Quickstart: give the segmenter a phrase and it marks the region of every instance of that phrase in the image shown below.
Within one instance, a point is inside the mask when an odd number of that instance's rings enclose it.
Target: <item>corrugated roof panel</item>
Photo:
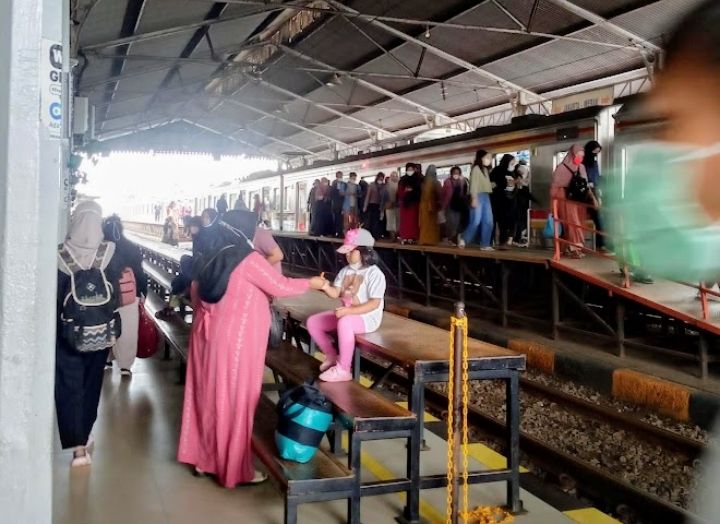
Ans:
[[[141,18],[137,32],[144,33],[172,27],[196,22],[203,19],[212,5],[208,3],[198,2],[194,0],[146,0],[146,4]]]
[[[115,39],[119,37],[125,12],[128,4],[128,0],[117,0],[112,2],[96,2],[89,14],[83,26],[79,37],[80,49],[84,46],[104,42]]]

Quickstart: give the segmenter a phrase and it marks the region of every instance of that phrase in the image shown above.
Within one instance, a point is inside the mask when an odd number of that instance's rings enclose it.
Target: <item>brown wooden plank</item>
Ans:
[[[372,419],[385,418],[414,418],[413,414],[405,408],[399,406],[376,391],[371,390],[353,381],[348,382],[332,383],[317,381],[317,387],[339,411],[354,418]],[[268,350],[266,357],[266,365],[293,385],[301,384],[310,379],[316,378],[319,373],[319,361],[290,344],[286,343],[276,349]]]
[[[152,280],[156,282],[161,286],[168,290],[172,289],[171,288],[171,283],[172,279],[171,274],[156,265],[152,263],[147,261],[143,261],[142,266],[144,273]]]

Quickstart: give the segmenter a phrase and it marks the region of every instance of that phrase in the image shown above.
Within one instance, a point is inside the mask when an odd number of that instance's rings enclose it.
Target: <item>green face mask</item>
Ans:
[[[607,216],[612,233],[634,252],[637,257],[635,264],[654,275],[672,279],[696,282],[703,280],[716,281],[720,276],[720,224],[712,222],[697,201],[697,172],[698,161],[720,154],[720,144],[707,148],[701,148],[658,142],[639,146],[635,151],[622,187],[619,177],[615,177],[609,187]],[[622,242],[618,245],[618,255],[622,253]],[[705,188],[711,191],[719,188]]]

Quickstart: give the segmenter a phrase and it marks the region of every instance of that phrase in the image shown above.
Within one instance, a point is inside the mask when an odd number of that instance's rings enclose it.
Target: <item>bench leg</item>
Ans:
[[[409,410],[416,414],[417,420],[416,426],[409,440],[407,448],[407,477],[411,482],[411,489],[407,492],[406,505],[402,517],[397,520],[406,524],[415,524],[420,522],[419,508],[420,506],[420,458],[422,442],[423,417],[424,409],[424,386],[414,374],[410,377],[412,385],[411,391],[409,397]]]
[[[187,367],[185,362],[181,360],[179,368],[178,369],[178,385],[184,385],[185,383],[186,375],[186,371]]]
[[[520,485],[519,462],[520,455],[519,442],[519,427],[520,417],[519,413],[520,409],[519,402],[519,372],[514,369],[506,383],[506,421],[508,460],[508,467],[511,471],[511,478],[507,483],[507,497],[506,502],[508,510],[512,513],[516,514],[523,511],[522,501],[520,499]]]
[[[349,448],[348,453],[348,465],[354,476],[354,481],[353,494],[348,500],[348,512],[347,519],[350,524],[360,524],[360,517],[361,499],[360,495],[361,487],[361,441],[356,432],[351,431],[348,444]]]
[[[164,344],[164,349],[163,360],[167,361],[171,360],[171,354],[170,347],[167,341],[165,341]]]
[[[297,502],[293,499],[286,496],[285,500],[284,519],[284,524],[297,524],[297,508],[298,510]]]
[[[340,456],[343,454],[342,449],[342,436],[344,428],[341,423],[337,420],[335,420],[332,425],[330,430],[328,433],[328,438],[330,446],[331,453],[335,456]]]

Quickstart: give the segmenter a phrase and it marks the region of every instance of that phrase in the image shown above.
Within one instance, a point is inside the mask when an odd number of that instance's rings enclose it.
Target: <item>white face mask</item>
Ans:
[[[362,263],[360,262],[356,262],[358,263],[349,263],[348,265],[351,269],[356,270],[358,270],[362,268]]]
[[[720,262],[717,255],[720,250],[720,225],[708,217],[698,201],[696,180],[703,160],[720,154],[720,143],[709,147],[701,147],[663,142],[656,142],[637,146],[624,179],[624,187],[620,187],[620,177],[614,177],[617,181],[608,188],[608,204],[610,225],[616,235],[622,235],[630,249],[625,257],[628,264],[646,269],[652,274],[685,281],[715,281],[720,273]]]
[[[514,165],[510,165],[509,167],[508,165],[508,170],[509,172],[513,172],[515,171],[515,167]]]
[[[408,171],[407,169],[407,174],[412,176],[415,172],[414,170],[410,169]]]
[[[482,165],[486,167],[490,166],[492,161],[490,160],[492,159],[484,159],[486,158],[482,159]]]

